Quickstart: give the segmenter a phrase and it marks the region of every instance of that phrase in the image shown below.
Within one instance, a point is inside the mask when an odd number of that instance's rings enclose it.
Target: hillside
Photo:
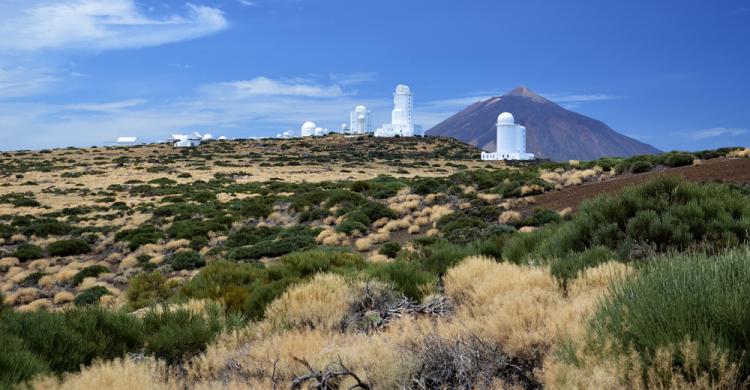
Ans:
[[[478,149],[447,137],[377,139],[328,136],[310,139],[214,141],[192,149],[177,149],[165,144],[7,152],[0,154],[0,344],[0,388],[46,389],[105,388],[109,389],[228,388],[417,388],[636,388],[632,378],[649,378],[648,388],[671,388],[661,383],[693,383],[694,375],[715,374],[730,388],[750,380],[750,365],[725,368],[719,360],[742,364],[750,323],[736,297],[750,294],[750,187],[746,186],[750,149],[737,148],[561,163],[538,161],[527,167],[477,161]],[[652,281],[657,293],[642,289],[610,300],[608,284],[628,274],[630,284],[654,274],[643,267],[683,262],[693,248],[705,260]],[[700,369],[686,371],[670,361],[655,363],[639,339],[656,334],[658,352],[723,345],[727,354],[701,356]],[[599,191],[613,194],[570,210]],[[571,360],[556,352],[568,346],[582,358]],[[645,303],[631,308],[628,298],[640,294]],[[709,336],[692,344],[682,344],[694,334]],[[715,310],[696,310],[707,297]],[[687,182],[659,172],[683,172]],[[618,348],[603,351],[593,339]],[[676,371],[649,375],[665,365]],[[615,321],[591,327],[595,318]]]
[[[566,109],[544,98],[525,87],[520,87],[505,95],[475,103],[427,131],[427,135],[440,136],[449,136],[490,151],[495,150],[496,122],[498,115],[503,112],[511,112],[518,123],[527,127],[527,151],[533,153],[539,157],[551,159],[555,161],[580,160],[590,160],[607,156],[626,157],[636,155],[658,153],[656,148],[618,133],[602,122]]]

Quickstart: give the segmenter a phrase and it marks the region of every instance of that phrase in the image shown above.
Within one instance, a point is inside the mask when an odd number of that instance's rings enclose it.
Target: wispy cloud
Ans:
[[[705,129],[701,130],[688,132],[689,137],[694,140],[701,140],[720,137],[735,137],[743,135],[750,133],[749,129],[737,128],[715,127],[713,128]]]
[[[315,98],[330,98],[344,96],[345,93],[340,85],[334,84],[329,85],[315,84],[310,83],[307,79],[276,80],[265,77],[258,77],[253,79],[212,84],[201,86],[200,90],[205,94],[224,99],[241,99],[256,96],[299,96]]]
[[[257,3],[247,0],[237,0],[238,3],[245,6],[255,6],[256,4]]]
[[[328,75],[332,81],[341,85],[355,85],[375,81],[378,75],[376,72],[357,72],[353,73],[335,73]]]
[[[196,38],[217,32],[227,27],[227,21],[220,9],[207,6],[186,3],[182,13],[156,17],[148,14],[133,0],[70,0],[54,2],[39,0],[9,0],[0,6],[0,50],[21,51],[33,51],[47,49],[89,49],[93,50],[135,48],[154,46]]]
[[[33,95],[45,90],[50,86],[60,80],[59,77],[53,70],[45,68],[31,68],[16,66],[5,68],[0,67],[0,98],[11,98],[29,96]]]

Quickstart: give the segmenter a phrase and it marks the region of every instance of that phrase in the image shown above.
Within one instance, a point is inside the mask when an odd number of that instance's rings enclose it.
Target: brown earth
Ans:
[[[705,161],[700,165],[665,169],[639,174],[621,175],[607,181],[583,184],[579,186],[567,187],[561,190],[536,196],[534,204],[522,206],[517,210],[523,213],[528,213],[537,207],[559,211],[569,207],[574,211],[577,211],[582,201],[603,194],[611,194],[619,192],[625,187],[638,184],[655,177],[664,175],[679,176],[694,182],[723,182],[750,183],[750,158],[718,158]]]

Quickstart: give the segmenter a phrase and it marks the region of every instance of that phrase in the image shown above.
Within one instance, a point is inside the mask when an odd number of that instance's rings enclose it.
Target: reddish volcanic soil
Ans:
[[[628,186],[634,185],[661,175],[678,175],[690,181],[701,182],[723,182],[750,183],[750,158],[735,159],[725,158],[719,158],[705,161],[702,165],[681,167],[649,172],[641,174],[631,174],[619,176],[603,182],[590,183],[566,188],[559,191],[551,192],[536,196],[535,204],[523,207],[517,210],[526,214],[535,208],[542,208],[554,210],[562,210],[569,207],[576,211],[583,200],[602,194],[616,193]]]

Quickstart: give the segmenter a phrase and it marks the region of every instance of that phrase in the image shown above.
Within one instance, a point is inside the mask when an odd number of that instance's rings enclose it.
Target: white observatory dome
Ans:
[[[396,88],[396,93],[403,94],[407,94],[410,92],[410,88],[408,86],[401,84],[399,84]]]
[[[355,111],[359,113],[362,113],[366,112],[366,107],[362,105],[360,105],[355,108]]]
[[[497,124],[500,125],[513,125],[516,123],[512,114],[507,112],[502,112],[498,117]]]
[[[318,126],[313,122],[309,121],[305,121],[301,128],[301,135],[302,137],[306,137],[313,136],[315,131],[315,128]]]

